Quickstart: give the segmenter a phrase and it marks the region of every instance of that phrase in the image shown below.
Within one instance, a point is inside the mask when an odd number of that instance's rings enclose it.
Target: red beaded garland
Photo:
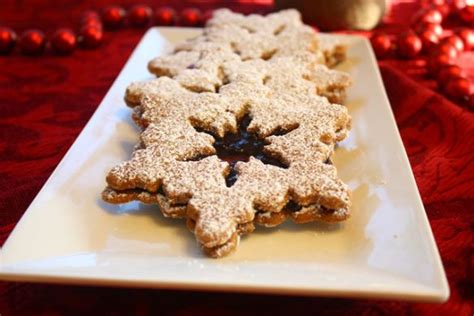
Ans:
[[[149,24],[150,21],[152,16],[152,10],[149,6],[143,5],[134,5],[128,12],[127,16],[129,21],[132,26],[137,27],[143,27]]]
[[[400,35],[397,42],[398,46],[398,52],[401,57],[408,58],[412,58],[418,55],[420,52],[422,48],[422,43],[420,38],[413,32],[408,32]]]
[[[106,27],[110,29],[114,29],[117,28],[123,24],[125,17],[125,11],[122,7],[113,5],[105,8],[102,12],[101,17],[103,22]]]
[[[103,33],[102,29],[94,26],[90,26],[86,25],[87,26],[82,27],[79,33],[79,35],[78,40],[81,45],[82,46],[86,48],[94,48],[100,45],[102,41],[103,37]]]
[[[382,33],[378,33],[373,35],[370,40],[372,46],[375,53],[378,58],[383,58],[387,56],[391,52],[392,44],[390,37],[386,34]]]
[[[17,40],[17,36],[15,32],[12,29],[4,27],[0,27],[0,54],[6,54],[10,53],[13,49],[15,45]]]
[[[176,12],[173,8],[169,7],[159,7],[155,12],[154,17],[154,21],[156,25],[162,25],[167,26],[172,25],[176,22],[177,16]]]
[[[463,41],[465,50],[472,50],[474,47],[474,30],[467,28],[463,28],[459,30],[456,33],[462,40]]]
[[[454,78],[447,83],[445,90],[446,94],[450,97],[458,100],[469,97],[471,89],[470,81],[465,78],[461,77],[456,77],[458,78]]]
[[[434,32],[430,30],[425,30],[419,34],[419,36],[422,42],[423,49],[427,52],[430,48],[435,46],[439,42],[439,38],[438,35]]]
[[[195,26],[200,24],[202,20],[202,15],[200,10],[196,8],[185,8],[181,13],[180,18],[179,20],[182,25],[187,26]]]
[[[37,55],[41,54],[44,50],[46,42],[45,36],[43,32],[39,30],[28,30],[23,33],[20,38],[19,43],[20,48],[23,53],[29,55]]]
[[[52,46],[55,51],[61,54],[68,54],[72,52],[75,48],[76,46],[76,36],[71,30],[67,29],[58,29],[54,34],[52,38],[51,43]]]

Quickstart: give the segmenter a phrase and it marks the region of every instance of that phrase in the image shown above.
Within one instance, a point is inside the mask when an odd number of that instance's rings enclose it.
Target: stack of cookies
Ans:
[[[165,217],[185,219],[187,227],[194,233],[201,248],[211,257],[224,257],[237,247],[241,235],[253,232],[255,223],[268,227],[277,226],[289,218],[298,224],[314,221],[338,222],[349,217],[350,200],[348,188],[339,178],[330,158],[337,143],[346,137],[350,126],[350,117],[345,107],[341,105],[351,81],[347,74],[329,68],[345,58],[345,47],[336,41],[321,40],[312,28],[304,25],[297,11],[287,10],[265,16],[256,15],[244,16],[224,9],[217,11],[204,29],[202,35],[178,45],[172,54],[156,58],[149,63],[149,70],[158,77],[148,82],[133,83],[127,88],[125,100],[133,110],[133,119],[143,130],[131,159],[113,168],[106,177],[107,185],[102,198],[109,203],[124,203],[136,200],[157,205]]]

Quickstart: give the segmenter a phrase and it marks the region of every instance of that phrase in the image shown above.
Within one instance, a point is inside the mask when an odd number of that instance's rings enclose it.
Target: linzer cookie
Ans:
[[[287,10],[264,17],[257,15],[244,16],[225,9],[217,11],[205,30],[203,35],[177,47],[175,54],[156,58],[149,63],[149,70],[158,76],[168,76],[174,78],[184,86],[194,91],[209,91],[214,92],[223,79],[221,68],[226,61],[261,59],[265,60],[281,57],[290,57],[296,59],[307,68],[308,73],[307,80],[313,80],[317,85],[316,93],[327,97],[332,102],[341,103],[344,99],[346,88],[350,85],[351,81],[347,74],[334,70],[329,70],[321,64],[330,58],[335,45],[338,49],[341,45],[326,43],[326,51],[318,50],[318,37],[314,30],[302,24],[299,14],[294,10]]]
[[[256,211],[279,212],[291,201],[303,206],[319,205],[332,210],[348,207],[349,198],[346,186],[337,178],[334,166],[324,163],[331,153],[334,142],[344,138],[350,121],[346,109],[312,93],[314,88],[288,59],[284,60],[277,59],[271,63],[254,60],[239,68],[232,64],[224,70],[229,82],[217,93],[199,93],[186,89],[170,78],[162,77],[150,82],[132,86],[140,92],[133,97],[139,100],[142,118],[148,126],[141,135],[142,148],[135,151],[131,160],[112,169],[107,178],[108,186],[105,199],[110,200],[111,190],[118,196],[131,192],[135,197],[137,189],[165,195],[171,205],[187,205],[186,216],[196,221],[195,235],[204,248],[213,248],[226,244],[234,235],[239,225],[253,221]],[[236,133],[240,120],[246,115],[252,118],[246,129],[267,143],[263,150],[270,156],[278,159],[284,167],[270,165],[252,157],[246,162],[238,162],[235,166],[237,180],[234,185],[227,187],[226,178],[231,172],[230,165],[216,157],[213,145],[216,138],[221,138],[227,133]],[[285,86],[291,82],[295,84],[293,88],[276,93],[266,85]],[[269,75],[273,75],[272,82],[262,80]],[[283,70],[292,71],[285,78]]]
[[[219,43],[231,47],[234,52],[239,55],[242,60],[255,59],[261,58],[265,60],[269,59],[273,56],[291,56],[306,52],[316,52],[318,47],[318,40],[317,33],[310,27],[303,24],[299,13],[295,10],[287,10],[276,13],[270,14],[265,17],[258,15],[253,15],[245,16],[241,14],[234,13],[226,9],[215,10],[213,17],[208,22],[203,32],[203,35],[178,45],[177,44],[176,51],[188,50],[192,50],[196,43],[203,42],[208,42]]]
[[[212,257],[221,257],[230,253],[238,246],[241,236],[253,232],[255,223],[268,227],[276,226],[290,218],[298,224],[313,221],[335,222],[345,220],[350,214],[350,196],[347,187],[337,176],[336,168],[329,161],[337,142],[345,138],[350,127],[350,119],[346,108],[334,102],[342,99],[350,79],[344,74],[329,69],[316,61],[317,55],[315,34],[302,24],[298,13],[291,10],[263,17],[254,15],[246,17],[224,10],[218,12],[200,37],[183,45],[173,55],[151,61],[148,67],[160,77],[147,82],[132,83],[127,89],[125,100],[132,107],[135,122],[144,129],[130,159],[113,168],[106,177],[107,186],[102,195],[104,200],[111,203],[126,203],[134,200],[157,205],[165,217],[185,218],[188,229],[192,231],[204,253]]]

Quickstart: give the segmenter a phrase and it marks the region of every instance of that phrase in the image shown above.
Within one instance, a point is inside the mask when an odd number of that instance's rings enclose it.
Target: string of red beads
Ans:
[[[19,38],[12,28],[0,26],[0,55],[5,55],[10,54],[17,46],[24,55],[41,55],[49,45],[55,53],[64,55],[72,53],[78,46],[85,49],[92,49],[97,47],[102,43],[104,35],[104,28],[109,31],[116,30],[125,25],[140,28],[145,27],[151,24],[155,25],[168,26],[172,25],[195,26],[201,25],[209,15],[207,14],[202,14],[200,10],[195,8],[186,8],[178,15],[174,9],[166,6],[160,7],[155,10],[148,6],[144,5],[135,5],[127,10],[117,5],[104,7],[99,13],[95,11],[87,11],[83,13],[80,19],[77,33],[70,29],[60,28],[48,39],[41,30],[32,29],[23,32]]]
[[[401,58],[410,59],[422,57],[426,60],[426,64],[428,76],[436,80],[440,91],[453,100],[466,102],[469,109],[474,110],[474,94],[472,94],[472,85],[456,62],[462,52],[474,50],[474,31],[471,27],[474,23],[474,5],[468,5],[466,0],[425,0],[420,2],[420,10],[414,14],[412,24],[408,31],[392,36],[385,33],[375,32],[371,37],[371,44],[378,59],[397,56]],[[465,24],[453,30],[443,30],[443,22],[450,20],[454,22]]]

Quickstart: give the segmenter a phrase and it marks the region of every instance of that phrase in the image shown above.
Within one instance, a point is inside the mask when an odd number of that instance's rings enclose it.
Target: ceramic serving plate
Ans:
[[[353,199],[352,216],[347,222],[335,225],[315,224],[297,225],[289,222],[274,229],[259,228],[252,234],[243,238],[236,252],[228,257],[216,260],[204,257],[182,220],[164,219],[156,207],[132,203],[121,206],[109,205],[101,201],[100,194],[105,185],[105,173],[117,163],[128,158],[138,138],[138,130],[130,119],[130,109],[122,102],[125,89],[130,82],[152,78],[145,66],[151,58],[169,51],[173,43],[199,34],[200,29],[170,28],[153,28],[148,31],[89,122],[16,226],[0,251],[0,279],[7,280],[207,290],[356,297],[388,298],[427,301],[445,301],[450,293],[439,255],[381,79],[376,62],[367,40],[352,36],[343,36],[349,45],[348,60],[338,67],[352,74],[354,85],[349,89],[347,106],[353,118],[353,128],[349,138],[340,144],[333,159],[341,178],[351,187]]]

